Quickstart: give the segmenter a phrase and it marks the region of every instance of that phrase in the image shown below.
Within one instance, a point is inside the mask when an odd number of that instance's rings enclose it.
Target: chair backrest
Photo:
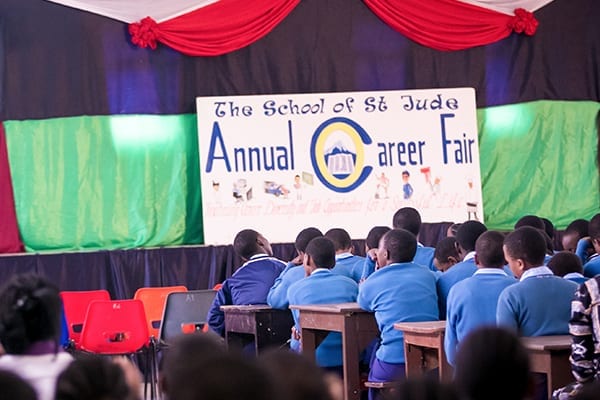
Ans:
[[[135,292],[134,299],[140,300],[143,303],[150,335],[158,339],[160,325],[166,301],[168,294],[175,292],[187,292],[187,288],[184,286],[169,286],[165,287],[146,287],[140,288]]]
[[[80,348],[85,351],[100,354],[123,354],[134,353],[149,344],[149,334],[143,305],[140,300],[101,300],[91,302],[88,308],[80,340]]]
[[[88,306],[92,301],[99,300],[110,300],[110,293],[106,290],[92,290],[88,291],[63,291],[59,293],[63,303],[65,317],[67,324],[69,338],[72,340],[76,348],[79,346],[80,338]]]
[[[202,330],[206,322],[206,317],[215,297],[217,291],[213,290],[196,290],[183,293],[172,293],[168,295],[162,319],[159,338],[163,342],[169,343],[175,337],[185,333]]]

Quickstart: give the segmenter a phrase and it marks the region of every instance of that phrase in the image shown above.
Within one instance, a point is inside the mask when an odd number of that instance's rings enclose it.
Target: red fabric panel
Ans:
[[[20,238],[15,211],[11,178],[7,152],[5,133],[4,128],[2,123],[0,123],[0,253],[11,253],[22,252],[24,248]]]
[[[218,56],[242,48],[256,41],[266,35],[276,26],[298,5],[300,0],[222,0],[218,2],[164,22],[158,23],[148,17],[137,23],[129,24],[129,31],[132,36],[132,42],[138,46],[156,48],[156,41],[160,42],[185,54],[193,56]]]
[[[519,33],[524,32],[529,35],[535,33],[538,23],[530,12],[522,9],[515,10],[515,17],[481,7],[455,0],[364,0],[365,4],[386,23],[394,29],[418,43],[431,48],[444,51],[461,50],[477,46],[489,44],[500,40],[508,36],[513,30]]]

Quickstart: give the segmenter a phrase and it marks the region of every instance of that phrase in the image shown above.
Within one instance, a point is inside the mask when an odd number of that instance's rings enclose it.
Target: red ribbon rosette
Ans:
[[[510,20],[509,25],[510,28],[517,33],[525,33],[526,35],[531,36],[536,32],[539,23],[532,13],[522,8],[517,8],[514,12],[514,17]]]
[[[149,47],[154,50],[157,46],[157,22],[150,17],[145,17],[139,22],[131,23],[128,28],[131,38],[132,43],[142,48]]]

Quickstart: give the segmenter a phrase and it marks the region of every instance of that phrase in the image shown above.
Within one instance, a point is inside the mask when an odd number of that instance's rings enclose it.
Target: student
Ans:
[[[532,227],[539,230],[544,238],[546,242],[546,253],[543,265],[547,265],[554,253],[554,247],[552,241],[550,237],[546,232],[546,226],[542,218],[535,215],[526,215],[522,217],[515,223],[514,228],[515,230],[521,227],[527,226]]]
[[[566,228],[561,241],[564,250],[570,252],[575,253],[577,246],[578,241],[583,238],[588,236],[589,226],[589,221],[582,219],[576,219],[570,223]]]
[[[55,400],[139,400],[141,383],[138,369],[131,364],[119,364],[107,358],[90,355],[76,359],[60,374],[57,380]],[[128,382],[124,365],[129,365],[125,368],[134,368],[138,378]]]
[[[40,276],[30,274],[14,276],[6,285],[0,293],[0,341],[6,353],[0,359],[0,369],[7,370],[17,374],[31,385],[36,391],[39,400],[50,400],[54,398],[56,378],[72,361],[71,355],[61,351],[59,344],[61,329],[60,323],[61,313],[61,302],[57,288]]]
[[[295,242],[295,247],[298,254],[296,258],[288,263],[286,267],[275,281],[267,296],[267,304],[273,308],[282,309],[287,309],[289,305],[288,296],[289,287],[294,283],[302,279],[306,276],[303,266],[303,261],[306,247],[313,238],[322,236],[321,230],[313,227],[309,227],[301,231],[297,236]],[[290,342],[290,348],[294,350],[299,350],[300,344],[298,340],[292,335]]]
[[[475,262],[475,244],[480,235],[488,229],[480,222],[472,220],[462,224],[458,230],[456,238],[458,246],[458,251],[461,261],[445,272],[437,279],[437,290],[440,313],[440,319],[445,319],[446,309],[446,300],[449,292],[452,286],[462,280],[472,276],[477,269]]]
[[[403,229],[394,229],[389,231],[381,238],[376,255],[376,261],[378,268],[359,288],[358,303],[361,308],[374,313],[380,332],[381,343],[371,360],[369,381],[381,382],[392,381],[405,376],[405,362],[403,332],[394,329],[393,324],[397,322],[437,321],[439,314],[435,284],[435,276],[425,268],[413,262],[417,248],[417,240],[413,233]],[[370,389],[368,396],[372,399],[376,396],[376,392]]]
[[[533,390],[530,374],[529,357],[527,351],[513,332],[495,327],[483,327],[475,330],[468,335],[459,349],[456,357],[454,382],[462,398],[472,400],[524,400],[530,398]]]
[[[433,261],[436,268],[439,272],[444,272],[459,262],[460,258],[458,251],[458,245],[456,240],[454,236],[450,237],[446,237],[439,241],[435,248]]]
[[[463,224],[459,223],[452,223],[448,228],[446,233],[446,237],[456,237],[457,232],[460,227]]]
[[[378,245],[381,237],[391,229],[386,226],[374,226],[369,232],[365,241],[365,254],[366,254],[363,266],[363,270],[361,278],[361,283],[363,281],[374,272],[375,268],[375,255],[374,255],[377,250]]]
[[[583,267],[580,258],[572,252],[563,251],[555,254],[548,263],[548,266],[556,276],[575,282],[576,284],[580,284],[586,281],[586,279],[583,275]]]
[[[505,263],[503,251],[503,244],[504,236],[498,231],[486,231],[477,239],[475,247],[475,262],[478,270],[472,276],[457,283],[451,288],[447,301],[447,314],[444,346],[448,362],[454,366],[456,350],[467,335],[478,327],[486,325],[494,325],[496,321],[496,311],[498,299],[502,291],[507,287],[517,282],[513,277],[509,277],[503,269]]]
[[[409,207],[403,207],[396,211],[393,217],[392,224],[393,229],[404,229],[410,232],[418,239],[422,222],[420,214],[415,208]],[[433,272],[437,271],[436,267],[433,264],[433,258],[434,248],[423,246],[421,243],[417,242],[417,250],[413,262],[417,264],[425,266]]]
[[[589,237],[587,237],[580,239],[577,246],[576,253],[582,260],[583,264],[583,274],[587,277],[593,277],[598,274],[600,274],[600,258],[598,254],[600,251],[600,214],[596,214],[589,222]],[[589,252],[593,255],[588,256]]]
[[[335,257],[335,268],[332,269],[332,272],[346,276],[358,283],[361,279],[364,262],[364,258],[353,254],[354,248],[349,234],[346,230],[339,228],[334,228],[327,231],[324,236],[332,241],[335,247],[336,254]]]
[[[356,282],[345,276],[333,273],[332,269],[336,263],[336,253],[334,243],[326,237],[318,237],[311,240],[307,246],[304,257],[304,269],[307,277],[291,285],[288,291],[289,305],[296,305],[342,303],[357,301],[358,286]],[[316,361],[319,366],[336,371],[340,371],[343,364],[342,343],[341,333],[332,332],[328,334],[316,350]],[[297,310],[292,310],[295,323],[295,331],[301,336],[301,326],[299,322],[299,315]]]
[[[576,398],[580,393],[585,393],[587,388],[597,388],[600,381],[600,366],[598,362],[600,358],[600,350],[597,345],[600,341],[600,320],[597,315],[600,308],[600,276],[596,276],[579,285],[571,305],[571,316],[569,322],[569,332],[572,338],[571,369],[576,382],[554,392],[552,399],[564,400]]]
[[[267,295],[275,280],[287,265],[283,262],[273,257],[270,242],[259,233],[250,229],[239,231],[234,240],[233,247],[236,254],[245,262],[230,278],[226,279],[222,286],[218,291],[208,314],[207,320],[210,328],[222,336],[224,335],[224,313],[219,309],[223,305],[267,304]]]
[[[555,276],[549,268],[543,265],[546,247],[546,242],[540,231],[525,225],[506,236],[503,248],[506,261],[519,282],[505,289],[500,296],[497,309],[497,324],[513,329],[523,336],[563,335],[568,333],[568,325],[571,300],[577,287],[575,283]]]
[[[16,400],[37,400],[37,396],[35,391],[32,386],[19,376],[9,371],[0,370],[0,386],[1,390],[0,395],[0,399],[9,400],[15,399]]]

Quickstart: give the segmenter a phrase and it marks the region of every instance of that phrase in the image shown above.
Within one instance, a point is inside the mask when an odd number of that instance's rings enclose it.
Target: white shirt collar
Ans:
[[[467,261],[473,259],[474,259],[476,252],[474,251],[470,251],[472,252],[467,253],[463,259],[462,261]]]
[[[508,276],[504,270],[500,268],[478,268],[474,275],[479,275],[479,274],[483,275],[487,274],[494,275],[501,275]]]
[[[346,253],[341,253],[336,255],[335,258],[336,261],[352,257],[353,255],[353,254],[349,252],[344,252]]]
[[[523,273],[520,279],[520,281],[522,281],[527,278],[532,277],[547,275],[554,275],[551,269],[545,266],[540,266],[538,267],[534,267],[527,270]]]
[[[323,271],[328,272],[330,271],[330,270],[326,268],[316,268],[316,269],[312,271],[311,275],[315,274],[316,273],[325,272]]]
[[[566,274],[562,277],[565,279],[583,278],[586,278],[580,273],[577,272],[574,272]]]
[[[260,254],[256,254],[252,256],[251,256],[249,260],[253,260],[257,258],[260,258],[269,257],[269,255],[265,253],[258,253]]]

